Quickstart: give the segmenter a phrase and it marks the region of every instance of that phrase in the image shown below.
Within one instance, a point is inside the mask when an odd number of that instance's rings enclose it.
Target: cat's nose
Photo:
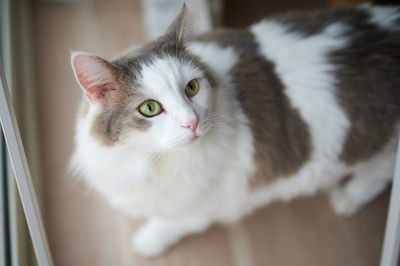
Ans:
[[[196,118],[192,120],[191,120],[188,122],[181,125],[182,127],[187,128],[194,132],[195,132],[196,129],[199,121],[199,119],[196,115]]]

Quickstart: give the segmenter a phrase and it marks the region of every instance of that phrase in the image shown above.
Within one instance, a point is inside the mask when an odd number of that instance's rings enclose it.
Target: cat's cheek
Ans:
[[[159,148],[164,149],[162,150],[166,151],[170,148],[171,142],[173,138],[173,132],[171,132],[171,128],[166,125],[162,126],[156,126],[145,136],[143,137],[146,137],[146,142],[151,146],[158,149]]]
[[[197,129],[196,134],[196,135],[200,137],[204,136],[207,132],[209,127],[209,123],[206,119],[206,121],[203,122],[203,120],[199,125]]]
[[[164,147],[166,150],[170,150],[176,148],[189,144],[194,140],[195,134],[189,130],[176,127],[174,130],[170,131],[168,135],[166,135],[163,144],[164,142]]]

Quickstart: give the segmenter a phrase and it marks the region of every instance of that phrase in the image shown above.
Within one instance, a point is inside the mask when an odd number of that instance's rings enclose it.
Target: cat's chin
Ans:
[[[187,138],[188,139],[184,141],[181,145],[182,146],[187,146],[195,143],[198,142],[198,141],[200,137],[199,135],[195,134],[193,134],[193,135]]]
[[[197,143],[201,138],[202,137],[196,134],[192,134],[194,135],[189,136],[183,140],[181,140],[183,141],[175,146],[175,147],[179,149],[180,148],[186,148],[191,146]]]
[[[166,145],[168,146],[163,146],[162,151],[167,153],[172,151],[177,150],[184,149],[190,147],[195,144],[199,142],[202,137],[201,135],[194,134],[190,134],[181,139],[179,142],[176,142],[172,144]]]

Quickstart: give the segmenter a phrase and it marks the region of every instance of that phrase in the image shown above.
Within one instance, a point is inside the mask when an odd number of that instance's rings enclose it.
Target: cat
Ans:
[[[111,61],[83,52],[72,52],[71,63],[77,81],[85,95],[76,123],[75,149],[72,160],[76,168],[90,185],[106,197],[114,207],[134,218],[138,217],[147,218],[146,223],[133,235],[132,244],[135,251],[147,257],[158,256],[186,235],[203,231],[214,223],[230,224],[273,201],[285,201],[322,192],[327,192],[334,211],[339,215],[350,216],[379,195],[391,181],[394,168],[400,112],[400,8],[391,6],[362,5],[326,10],[290,13],[265,19],[244,29],[219,29],[197,36],[190,33],[190,28],[186,22],[190,18],[185,6],[164,35],[136,50]]]

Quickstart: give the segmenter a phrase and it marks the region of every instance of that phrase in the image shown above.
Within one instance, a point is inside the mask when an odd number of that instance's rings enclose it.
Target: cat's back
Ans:
[[[352,7],[318,11],[290,13],[265,19],[258,23],[247,28],[238,30],[217,30],[199,37],[198,42],[215,44],[224,49],[231,49],[235,59],[227,71],[242,107],[248,118],[256,144],[256,156],[261,176],[288,176],[299,171],[309,162],[319,158],[326,161],[337,161],[349,165],[370,159],[384,148],[395,135],[400,111],[400,7],[361,5]],[[219,61],[218,54],[211,61]]]
[[[337,34],[345,38],[358,40],[363,35],[364,45],[369,45],[380,41],[384,34],[386,39],[389,35],[394,39],[398,39],[400,35],[400,6],[363,4],[353,6],[331,9],[326,9],[310,11],[295,11],[267,17],[259,22],[246,28],[238,29],[226,29],[220,28],[196,37],[195,40],[205,42],[213,42],[225,47],[233,47],[239,53],[244,53],[255,56],[259,53],[258,49],[260,44],[257,40],[260,36],[253,29],[264,25],[266,30],[260,34],[271,42],[281,43],[285,40],[275,38],[279,27],[288,35],[296,36],[300,39],[306,39],[313,37],[321,36],[330,28],[332,32],[336,27]]]
[[[314,86],[317,90],[326,88],[332,92],[332,99],[350,123],[339,156],[341,161],[350,164],[369,159],[384,147],[394,135],[400,112],[400,6],[375,6],[366,4],[352,7],[321,11],[293,13],[266,20],[251,27],[251,31],[256,38],[259,45],[259,50],[264,56],[275,64],[275,70],[289,90],[293,89],[293,93],[287,93],[292,102],[298,102],[299,110],[304,110],[305,106],[301,107],[301,101],[306,105],[315,105],[315,101],[307,102],[314,96],[323,101],[324,97],[317,97],[318,93],[303,93],[307,98],[301,100],[293,94],[304,86]],[[318,123],[321,128],[334,113],[328,112],[327,108],[317,108],[309,113],[320,111],[325,120]],[[315,115],[309,118],[314,119]]]

